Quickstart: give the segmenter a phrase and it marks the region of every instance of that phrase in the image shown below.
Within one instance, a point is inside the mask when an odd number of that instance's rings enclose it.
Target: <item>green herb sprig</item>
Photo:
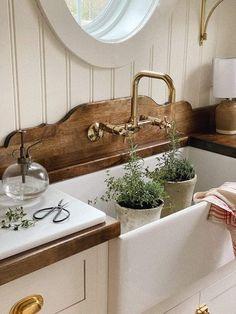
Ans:
[[[26,218],[26,214],[27,215],[24,211],[23,207],[18,207],[14,209],[8,208],[8,209],[5,214],[6,218],[1,221],[1,228],[4,229],[10,229],[16,231],[18,231],[20,227],[21,228],[26,229],[35,225],[36,220]]]
[[[180,148],[180,141],[179,134],[177,130],[175,122],[171,122],[171,127],[169,131],[169,138],[170,142],[169,147],[169,151],[165,152],[162,156],[157,158],[158,163],[154,171],[150,171],[147,168],[147,175],[154,180],[165,183],[169,181],[174,182],[186,181],[192,179],[195,175],[195,171],[193,166],[189,160],[185,158],[181,158],[181,154],[178,149]]]
[[[164,194],[164,187],[160,183],[149,178],[146,175],[143,163],[144,163],[143,159],[138,156],[136,152],[137,147],[131,142],[129,152],[129,159],[127,163],[123,166],[124,172],[123,177],[115,177],[111,176],[109,171],[107,171],[107,175],[105,181],[107,189],[106,189],[105,193],[101,196],[101,200],[106,202],[114,200],[120,205],[124,207],[135,209],[144,209],[153,208],[159,206],[162,202]]]

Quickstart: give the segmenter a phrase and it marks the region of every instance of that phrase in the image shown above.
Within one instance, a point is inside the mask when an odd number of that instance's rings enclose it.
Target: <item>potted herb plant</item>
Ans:
[[[148,177],[143,164],[143,160],[136,154],[136,148],[132,144],[129,153],[129,160],[124,166],[124,172],[123,176],[116,178],[107,173],[107,177],[105,181],[107,188],[105,194],[100,198],[104,201],[115,201],[116,212],[118,220],[120,220],[122,233],[124,233],[155,220],[159,219],[163,204],[164,187],[158,181]]]
[[[188,159],[182,157],[179,151],[180,145],[179,137],[178,133],[176,129],[176,124],[172,121],[171,127],[169,131],[169,152],[164,153],[162,157],[158,158],[158,163],[154,171],[146,170],[151,178],[159,182],[163,182],[165,189],[166,196],[165,197],[165,204],[164,208],[162,212],[162,217],[187,207],[191,205],[194,188],[197,180],[197,176],[195,172],[194,167]]]

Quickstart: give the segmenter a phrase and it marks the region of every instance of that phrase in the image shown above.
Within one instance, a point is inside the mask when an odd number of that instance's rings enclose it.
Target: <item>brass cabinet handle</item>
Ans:
[[[196,314],[210,314],[210,313],[206,304],[204,304],[200,306],[199,309],[196,310]]]
[[[14,304],[9,313],[10,314],[33,314],[38,313],[41,309],[43,305],[43,297],[40,295],[30,295],[32,296],[28,296],[20,300]]]

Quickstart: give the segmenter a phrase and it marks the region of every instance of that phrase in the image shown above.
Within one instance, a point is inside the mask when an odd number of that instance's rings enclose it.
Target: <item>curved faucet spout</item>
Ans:
[[[118,135],[123,136],[127,136],[130,134],[137,132],[141,128],[146,125],[152,125],[157,126],[161,129],[163,128],[167,129],[171,127],[171,125],[167,118],[168,117],[156,117],[141,115],[139,118],[137,109],[138,88],[139,80],[143,77],[153,78],[163,80],[167,84],[169,92],[168,102],[171,103],[175,102],[175,88],[172,80],[170,76],[166,74],[157,72],[147,71],[141,71],[134,76],[132,87],[131,102],[131,116],[128,122],[121,124],[104,123],[100,122],[96,122],[91,125],[88,130],[88,137],[92,142],[99,140],[103,135],[104,131],[109,133]]]
[[[138,123],[139,121],[137,105],[138,91],[138,85],[141,78],[144,77],[153,78],[162,80],[167,84],[169,92],[168,102],[171,103],[175,102],[175,88],[173,82],[173,81],[169,75],[167,74],[157,72],[149,71],[139,71],[134,77],[132,85],[131,98],[131,122],[135,128],[138,127]]]

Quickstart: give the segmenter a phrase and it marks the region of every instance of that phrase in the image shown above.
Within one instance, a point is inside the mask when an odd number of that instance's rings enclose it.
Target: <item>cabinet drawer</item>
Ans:
[[[51,265],[25,276],[1,286],[0,287],[0,314],[8,314],[10,309],[15,302],[29,295],[36,294],[42,295],[44,299],[44,306],[40,313],[49,314],[55,313],[66,308],[75,303],[82,302],[86,297],[86,293],[85,288],[86,284],[85,280],[86,276],[86,262],[89,254],[85,252],[75,255]]]
[[[200,303],[206,303],[209,309],[209,312],[213,314],[223,314],[221,313],[230,314],[235,314],[236,312],[236,301],[235,297],[236,293],[236,272],[233,272],[221,280],[217,281],[216,283],[201,291],[201,296]]]
[[[197,294],[187,299],[183,302],[175,307],[164,313],[165,314],[193,314],[195,313],[198,306],[199,300],[199,294]]]

